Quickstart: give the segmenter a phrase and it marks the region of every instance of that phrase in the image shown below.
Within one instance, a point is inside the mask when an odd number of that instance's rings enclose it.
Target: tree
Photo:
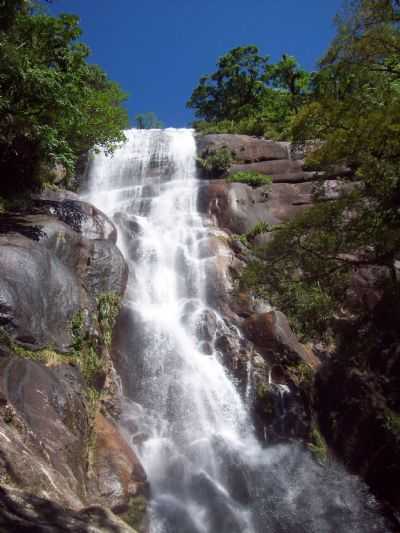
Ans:
[[[194,109],[196,117],[202,120],[194,123],[196,129],[205,132],[215,132],[242,133],[275,137],[285,136],[292,118],[308,93],[310,75],[300,68],[295,58],[286,55],[275,65],[270,65],[268,56],[261,56],[256,46],[246,46],[233,49],[219,59],[216,72],[202,77],[187,104],[188,107]]]
[[[1,179],[0,188],[3,193],[35,186],[43,179],[44,169],[59,163],[63,164],[70,175],[74,172],[74,166],[79,155],[96,145],[110,151],[115,143],[123,139],[122,129],[128,125],[127,115],[121,104],[125,97],[117,85],[109,80],[99,67],[87,63],[89,49],[79,41],[81,34],[78,18],[72,15],[50,16],[43,12],[35,10],[31,3],[15,0],[10,17],[0,33],[0,167]]]
[[[260,109],[265,91],[265,81],[268,70],[268,57],[261,57],[256,46],[236,47],[220,58],[217,64],[218,69],[212,74],[201,77],[198,87],[194,91],[187,104],[189,108],[195,109],[196,117],[209,121],[234,120],[244,118]]]
[[[255,289],[270,295],[296,322],[308,320],[303,329],[312,330],[309,311],[315,309],[314,322],[320,334],[349,304],[348,294],[353,276],[363,268],[376,268],[385,278],[376,281],[385,285],[385,290],[393,294],[399,291],[395,262],[400,253],[400,88],[393,51],[400,47],[400,31],[394,10],[388,9],[388,5],[398,7],[398,2],[386,2],[375,0],[360,0],[353,4],[345,19],[340,19],[338,34],[321,63],[321,69],[313,80],[315,91],[312,100],[302,107],[294,120],[292,131],[296,142],[305,144],[311,139],[317,140],[305,160],[309,168],[328,171],[332,176],[338,168],[344,169],[341,197],[327,202],[320,202],[290,222],[274,229],[271,241],[259,255],[268,262],[253,264],[246,275]],[[362,313],[366,310],[360,308],[351,312]],[[371,6],[382,9],[372,13]],[[378,34],[380,47],[376,49]]]
[[[139,114],[135,117],[138,129],[160,129],[164,127],[162,122],[159,120],[154,112],[148,112]]]

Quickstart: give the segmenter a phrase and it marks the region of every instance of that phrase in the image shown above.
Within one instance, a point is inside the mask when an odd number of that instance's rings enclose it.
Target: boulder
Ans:
[[[140,462],[133,450],[127,443],[118,427],[110,420],[100,413],[96,413],[95,428],[96,440],[93,452],[93,458],[94,480],[97,485],[100,498],[99,502],[104,504],[118,514],[128,512],[131,499],[147,493],[147,486],[146,475]]]
[[[75,313],[80,309],[80,288],[79,279],[76,272],[72,271],[45,247],[30,239],[19,235],[0,235],[0,263],[2,271],[2,276],[0,280],[0,323],[10,336],[19,342],[35,348],[53,345],[64,352],[71,343],[71,333],[67,326]]]
[[[239,183],[229,183],[223,180],[212,180],[203,184],[199,189],[198,202],[200,211],[209,215],[218,226],[237,234],[246,233],[252,229],[259,222],[264,222],[271,225],[275,225],[288,220],[308,206],[312,205],[314,187],[312,182],[296,183],[273,183],[272,187],[268,186],[259,187],[255,189],[245,184]]]
[[[10,487],[0,486],[0,530],[5,532],[36,533],[64,533],[68,531],[73,531],[81,533],[102,533],[106,532],[121,533],[136,533],[133,529],[112,513],[103,507],[93,506],[78,511],[67,508],[36,494],[36,488],[33,484],[30,491],[23,491]]]
[[[56,218],[68,225],[75,231],[88,239],[97,239],[110,240],[115,244],[117,237],[117,232],[115,226],[105,214],[91,204],[80,200],[79,196],[74,193],[67,191],[58,192],[50,191],[45,191],[40,195],[36,196],[31,211],[35,214],[46,214]]]
[[[61,366],[51,369],[31,360],[15,357],[0,360],[0,395],[2,406],[0,413],[3,419],[2,429],[0,433],[0,463],[7,475],[7,480],[28,491],[35,486],[35,494],[45,497],[52,493],[53,499],[75,508],[80,508],[85,498],[85,475],[86,467],[84,459],[87,439],[89,432],[89,423],[82,394],[82,380],[77,369],[69,366]]]
[[[51,345],[59,351],[68,351],[72,341],[70,324],[73,317],[80,309],[87,309],[90,317],[96,308],[96,298],[99,294],[112,291],[120,294],[124,292],[127,280],[127,265],[121,253],[116,246],[116,229],[104,214],[89,204],[76,200],[74,193],[56,193],[52,192],[35,199],[33,206],[23,212],[0,215],[0,263],[3,275],[0,281],[0,324],[14,340],[35,349]]]
[[[196,142],[199,155],[203,154],[206,151],[211,151],[219,149],[225,146],[230,149],[233,154],[235,161],[244,163],[284,159],[289,159],[289,153],[287,144],[275,142],[261,138],[235,134],[211,134],[207,135],[196,135]]]
[[[266,313],[255,314],[244,320],[243,325],[244,332],[249,339],[269,357],[271,361],[294,363],[304,362],[313,368],[317,368],[320,363],[318,359],[311,350],[305,348],[299,341],[291,329],[288,321],[285,315],[279,311],[274,310]]]

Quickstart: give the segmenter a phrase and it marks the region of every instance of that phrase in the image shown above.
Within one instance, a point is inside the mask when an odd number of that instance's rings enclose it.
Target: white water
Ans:
[[[91,166],[89,199],[116,221],[119,229],[119,244],[129,264],[130,274],[124,309],[124,327],[118,347],[124,390],[126,397],[122,422],[129,439],[141,458],[150,482],[152,496],[150,533],[188,533],[341,532],[385,531],[379,518],[371,519],[372,513],[358,481],[336,468],[323,469],[297,446],[282,446],[263,450],[256,441],[246,407],[221,361],[221,356],[215,348],[215,334],[227,327],[222,319],[207,303],[207,272],[216,259],[207,247],[210,224],[197,211],[196,149],[193,132],[187,129],[127,131],[127,143],[110,159],[99,153]],[[246,398],[251,394],[247,386]]]

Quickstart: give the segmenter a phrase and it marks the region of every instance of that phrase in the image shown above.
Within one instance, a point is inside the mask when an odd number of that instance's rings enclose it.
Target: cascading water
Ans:
[[[126,397],[122,421],[127,437],[143,462],[151,486],[150,533],[264,533],[383,532],[388,530],[375,510],[375,504],[361,483],[337,466],[321,467],[300,446],[292,445],[262,448],[255,438],[247,410],[215,347],[216,333],[228,327],[224,320],[206,301],[208,268],[217,260],[208,248],[209,222],[197,211],[196,150],[193,132],[187,129],[131,130],[127,132],[127,142],[110,158],[98,153],[91,166],[89,200],[114,219],[119,229],[119,244],[130,266],[130,273],[117,349]]]

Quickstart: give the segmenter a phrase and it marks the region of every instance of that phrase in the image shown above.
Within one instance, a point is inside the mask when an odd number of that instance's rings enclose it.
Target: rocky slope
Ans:
[[[0,216],[0,450],[0,530],[37,531],[146,531],[146,474],[119,427],[120,401],[120,380],[115,369],[125,376],[126,387],[135,386],[116,346],[122,342],[141,342],[133,330],[127,336],[123,312],[118,305],[126,287],[127,266],[116,245],[116,228],[105,215],[72,193],[47,192],[33,199],[27,208]],[[371,273],[360,276],[354,286],[354,298],[364,298],[377,310],[375,323],[359,325],[359,337],[344,334],[338,348],[321,362],[313,347],[302,345],[292,331],[286,317],[267,303],[237,290],[236,280],[252,253],[236,236],[250,231],[259,221],[274,225],[290,219],[315,201],[327,201],[341,193],[343,168],[334,177],[304,170],[304,153],[294,152],[289,144],[238,135],[197,136],[199,153],[226,145],[234,154],[234,163],[228,172],[253,170],[272,176],[272,187],[252,187],[219,179],[202,179],[198,207],[214,224],[211,237],[201,254],[217,254],[219,263],[207,273],[209,299],[226,320],[226,329],[217,333],[216,316],[211,311],[204,317],[199,335],[205,346],[212,339],[252,407],[256,431],[265,445],[299,439],[322,461],[327,453],[338,456],[355,472],[361,474],[378,494],[399,509],[397,487],[400,441],[398,370],[397,313],[386,312],[398,308],[392,303],[384,303],[370,287]],[[135,247],[135,227],[127,226],[122,218],[119,223]],[[331,448],[328,452],[319,428]]]
[[[235,288],[235,280],[252,253],[236,236],[249,232],[259,221],[274,225],[288,220],[316,201],[327,201],[338,196],[343,187],[349,186],[341,179],[348,174],[348,169],[338,169],[334,176],[307,171],[304,166],[304,153],[294,151],[290,145],[242,135],[197,135],[199,156],[225,146],[232,152],[234,161],[227,174],[239,171],[255,171],[272,177],[272,185],[254,188],[241,183],[231,183],[222,178],[207,180],[205,175],[199,198],[200,209],[209,216],[221,230],[214,245],[220,247],[221,261],[219,279],[214,281],[211,291],[223,305],[224,311],[243,332],[242,344],[248,348],[234,351],[228,342],[226,352],[232,354],[239,379],[245,380],[248,360],[252,360],[255,389],[254,414],[260,437],[266,437],[270,443],[300,437],[321,459],[326,452],[318,427],[329,444],[331,454],[335,455],[353,471],[364,477],[374,491],[396,509],[400,507],[396,480],[399,474],[400,404],[398,368],[400,314],[397,302],[382,302],[382,293],[376,290],[374,283],[378,274],[369,268],[355,273],[352,285],[351,298],[363,302],[375,316],[369,323],[352,323],[347,332],[344,325],[334,353],[325,354],[323,365],[310,347],[302,346],[292,332],[285,316],[277,310],[270,309],[267,302],[257,302],[248,294],[239,293]]]
[[[143,469],[118,428],[119,400],[119,382],[110,356],[111,334],[114,321],[119,311],[119,301],[124,292],[127,278],[127,266],[116,245],[116,231],[114,226],[102,213],[73,194],[49,192],[33,199],[29,207],[0,216],[0,266],[2,273],[0,281],[0,463],[0,530],[30,531],[132,531],[131,526],[139,526],[144,513],[147,485]]]

